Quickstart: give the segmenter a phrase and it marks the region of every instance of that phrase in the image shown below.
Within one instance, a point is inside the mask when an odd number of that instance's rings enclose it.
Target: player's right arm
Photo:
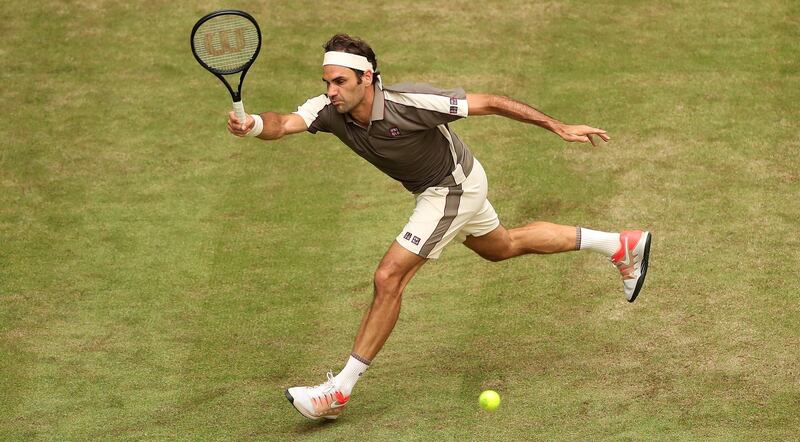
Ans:
[[[300,116],[296,114],[280,114],[273,112],[266,112],[260,114],[264,124],[262,132],[256,137],[266,140],[275,140],[281,138],[286,135],[294,134],[306,131],[308,128],[304,119]],[[234,112],[230,112],[227,127],[228,131],[236,136],[243,137],[252,129],[255,123],[254,119],[251,115],[247,115],[246,121],[242,124],[236,117]]]

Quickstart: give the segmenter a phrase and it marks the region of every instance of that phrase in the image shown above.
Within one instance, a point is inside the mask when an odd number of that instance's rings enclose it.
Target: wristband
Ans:
[[[254,120],[254,125],[252,129],[245,136],[252,137],[257,137],[262,132],[263,128],[263,120],[259,114],[251,114]]]

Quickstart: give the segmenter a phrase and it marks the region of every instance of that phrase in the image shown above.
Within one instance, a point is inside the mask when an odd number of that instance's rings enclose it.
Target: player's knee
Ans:
[[[499,262],[504,260],[508,258],[503,255],[495,253],[491,253],[493,254],[485,254],[484,253],[483,258],[491,262]]]
[[[476,249],[476,252],[483,258],[492,262],[497,262],[505,260],[515,256],[513,242],[510,238],[506,238],[503,240],[494,242],[488,247]]]
[[[513,255],[508,247],[504,247],[506,248],[494,249],[480,253],[480,256],[489,261],[494,262],[499,262],[508,259]]]
[[[400,296],[400,284],[402,276],[394,269],[389,265],[381,265],[376,271],[374,277],[374,283],[376,296]]]

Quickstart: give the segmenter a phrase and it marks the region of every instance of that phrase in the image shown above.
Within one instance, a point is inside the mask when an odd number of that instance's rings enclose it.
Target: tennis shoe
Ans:
[[[649,232],[637,230],[635,231],[624,231],[620,233],[620,248],[610,259],[613,264],[618,268],[622,277],[625,296],[629,302],[634,302],[640,291],[643,285],[647,271],[651,240],[652,236]]]
[[[293,387],[286,390],[285,395],[291,404],[304,416],[312,420],[329,419],[337,419],[346,404],[349,400],[350,396],[346,396],[336,388],[333,373],[327,372],[327,381],[319,385],[311,387]]]

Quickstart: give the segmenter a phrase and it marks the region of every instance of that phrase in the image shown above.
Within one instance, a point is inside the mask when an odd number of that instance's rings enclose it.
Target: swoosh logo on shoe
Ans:
[[[628,240],[627,236],[624,240],[624,249],[625,253],[623,257],[624,258],[619,261],[622,265],[626,266],[630,266],[632,263],[632,261],[629,248],[628,247]]]
[[[335,400],[331,402],[330,407],[333,408],[337,408],[344,407],[349,400],[350,396],[345,396],[341,393],[342,392],[336,391],[334,395],[335,396]]]

